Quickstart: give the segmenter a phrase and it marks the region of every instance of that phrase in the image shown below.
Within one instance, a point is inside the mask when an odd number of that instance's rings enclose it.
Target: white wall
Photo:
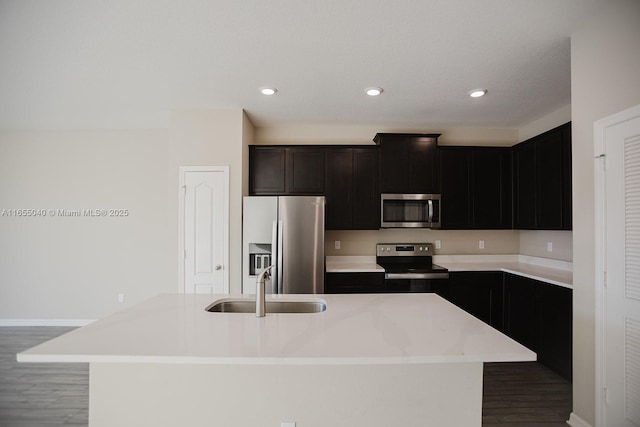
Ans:
[[[573,393],[574,415],[593,425],[595,420],[594,342],[595,294],[594,255],[595,251],[594,222],[594,179],[593,122],[633,106],[640,104],[640,80],[638,72],[640,68],[640,3],[636,0],[618,0],[609,2],[606,10],[574,34],[571,39],[573,164],[573,194],[574,300],[574,362]]]

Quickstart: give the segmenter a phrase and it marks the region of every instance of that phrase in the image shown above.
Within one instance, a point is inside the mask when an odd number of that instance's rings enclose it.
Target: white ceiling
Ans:
[[[519,127],[570,103],[570,35],[608,0],[99,0],[0,0],[0,129],[115,128],[166,127],[170,110],[185,108],[244,108],[256,126],[280,126],[306,124],[377,125],[388,128],[411,129],[441,126]],[[258,94],[258,87],[273,84],[280,91],[270,98]],[[366,97],[363,90],[369,86],[381,86],[386,91],[377,98]],[[479,86],[490,90],[484,98],[470,99],[466,92]]]

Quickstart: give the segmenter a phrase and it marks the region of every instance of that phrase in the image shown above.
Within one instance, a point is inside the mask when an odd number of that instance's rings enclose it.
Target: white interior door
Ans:
[[[187,293],[229,293],[228,274],[228,168],[185,167],[181,169],[182,186],[183,194],[181,224],[183,231],[183,290]]]
[[[600,232],[601,242],[604,246],[604,253],[599,256],[602,267],[597,294],[599,316],[598,354],[600,358],[598,365],[598,421],[600,426],[625,427],[640,426],[640,108],[636,108],[596,123],[596,152],[601,163],[600,178],[597,188],[597,204],[601,212],[597,221],[604,223]]]

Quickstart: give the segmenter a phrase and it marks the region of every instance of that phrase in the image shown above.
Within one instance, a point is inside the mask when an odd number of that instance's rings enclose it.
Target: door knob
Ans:
[[[222,266],[220,265],[216,265],[215,268],[215,270],[221,270],[222,268]]]

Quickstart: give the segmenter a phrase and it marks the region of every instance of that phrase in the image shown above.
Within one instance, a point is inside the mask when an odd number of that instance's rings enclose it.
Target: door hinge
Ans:
[[[602,392],[603,397],[603,401],[605,405],[608,405],[609,401],[608,403],[607,388],[605,387],[603,387]]]
[[[607,275],[606,271],[604,272],[603,273],[603,285],[606,289],[607,285]]]
[[[185,248],[184,252],[183,256],[184,254],[184,259],[187,259],[187,252]]]

